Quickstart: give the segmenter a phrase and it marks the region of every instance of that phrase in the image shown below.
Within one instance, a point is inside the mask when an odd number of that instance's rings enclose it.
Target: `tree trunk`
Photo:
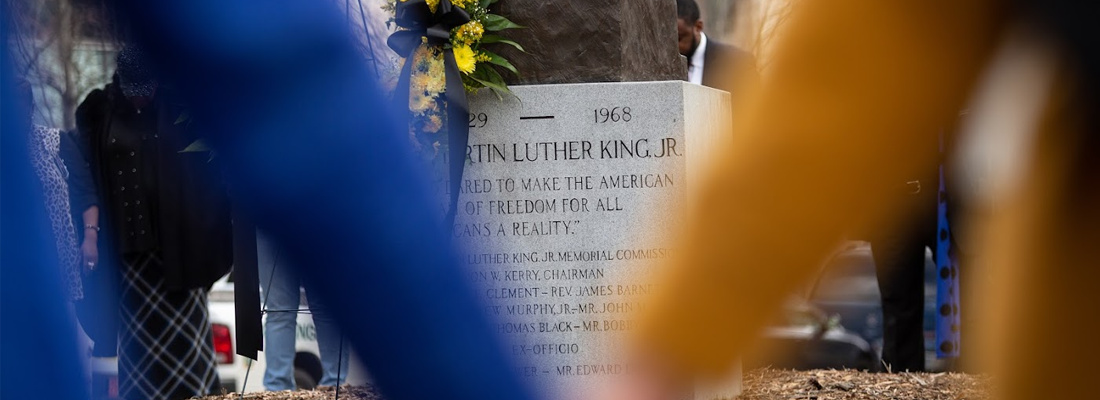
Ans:
[[[58,35],[57,48],[58,62],[61,68],[62,78],[60,94],[63,129],[71,129],[75,127],[76,92],[77,78],[79,74],[74,63],[75,41],[75,22],[73,16],[73,6],[69,0],[60,0],[58,4],[57,27],[56,34]]]

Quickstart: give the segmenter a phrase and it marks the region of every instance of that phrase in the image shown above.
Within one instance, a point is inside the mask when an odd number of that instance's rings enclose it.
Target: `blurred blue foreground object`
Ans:
[[[0,171],[0,399],[87,399],[78,349],[77,334],[71,312],[63,303],[66,298],[61,289],[60,271],[42,195],[30,162],[27,141],[30,130],[30,115],[25,100],[15,98],[13,89],[18,78],[14,73],[10,50],[8,9],[3,9],[3,54],[0,59]]]
[[[236,202],[292,258],[290,265],[311,266],[299,272],[310,291],[321,294],[384,395],[391,400],[448,398],[456,400],[531,399],[533,394],[522,384],[465,279],[432,202],[426,173],[408,149],[407,133],[377,90],[364,55],[333,1],[118,1],[117,13],[130,24],[131,41],[144,47],[163,77],[174,84],[186,99],[192,119],[222,160]]]

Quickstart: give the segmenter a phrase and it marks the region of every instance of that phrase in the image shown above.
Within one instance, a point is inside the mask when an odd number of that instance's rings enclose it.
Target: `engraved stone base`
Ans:
[[[513,86],[516,97],[501,101],[486,92],[473,97],[468,160],[452,236],[465,247],[465,261],[499,333],[509,339],[509,351],[516,357],[518,372],[556,399],[590,398],[595,386],[629,373],[632,367],[620,361],[622,338],[634,329],[632,313],[645,310],[645,296],[662,283],[650,278],[675,253],[676,230],[686,212],[686,202],[718,150],[729,145],[730,99],[727,93],[680,81]],[[735,383],[705,393],[733,394],[739,391],[739,373]]]

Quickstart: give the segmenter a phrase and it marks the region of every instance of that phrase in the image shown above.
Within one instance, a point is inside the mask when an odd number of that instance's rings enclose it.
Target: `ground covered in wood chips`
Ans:
[[[289,391],[263,392],[247,393],[243,395],[236,393],[231,393],[218,396],[214,396],[203,398],[201,400],[238,400],[242,399],[247,400],[332,400],[336,398],[336,391],[332,389],[327,390],[311,390]],[[339,395],[339,400],[382,400],[376,389],[370,386],[351,386],[345,385],[340,388]]]
[[[749,371],[744,376],[744,389],[740,400],[776,400],[877,399],[914,400],[978,400],[989,399],[990,383],[988,377],[957,373],[900,373],[896,374],[872,373],[848,370],[830,370],[796,371],[765,368]]]
[[[744,390],[739,400],[848,400],[877,399],[910,400],[985,400],[990,398],[989,393],[990,383],[987,377],[956,373],[909,373],[889,374],[842,370],[796,371],[764,368],[746,372],[744,376]],[[334,400],[335,390],[321,391],[291,391],[250,393],[243,396],[236,394],[208,397],[202,400]],[[352,387],[346,386],[341,388],[339,398],[349,400],[382,400],[373,387]]]

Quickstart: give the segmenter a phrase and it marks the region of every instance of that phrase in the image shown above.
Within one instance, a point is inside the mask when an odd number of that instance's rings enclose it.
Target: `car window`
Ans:
[[[856,252],[849,252],[840,254],[832,258],[825,267],[823,273],[823,279],[828,279],[833,280],[851,277],[874,276],[875,272],[874,261],[870,251],[860,251]]]
[[[769,319],[768,325],[772,327],[793,327],[816,326],[820,324],[820,312],[815,309],[803,300],[799,299],[795,299],[785,304],[782,310]]]
[[[787,326],[797,327],[808,326],[818,326],[818,320],[814,314],[805,310],[797,309],[788,309],[785,314]]]
[[[817,287],[811,299],[817,301],[842,302],[876,302],[880,301],[880,295],[877,281],[873,275],[871,276],[848,277],[830,280],[822,280]]]
[[[842,253],[831,259],[826,265],[814,291],[811,295],[811,299],[821,301],[854,302],[879,301],[879,290],[876,277],[873,258],[869,251],[854,251]]]
[[[879,292],[873,256],[870,249],[857,249],[844,252],[830,259],[822,271],[821,276],[814,291],[810,299],[824,301],[849,302],[880,302]],[[933,259],[931,249],[926,248],[924,271],[926,301],[934,305],[938,272]]]

